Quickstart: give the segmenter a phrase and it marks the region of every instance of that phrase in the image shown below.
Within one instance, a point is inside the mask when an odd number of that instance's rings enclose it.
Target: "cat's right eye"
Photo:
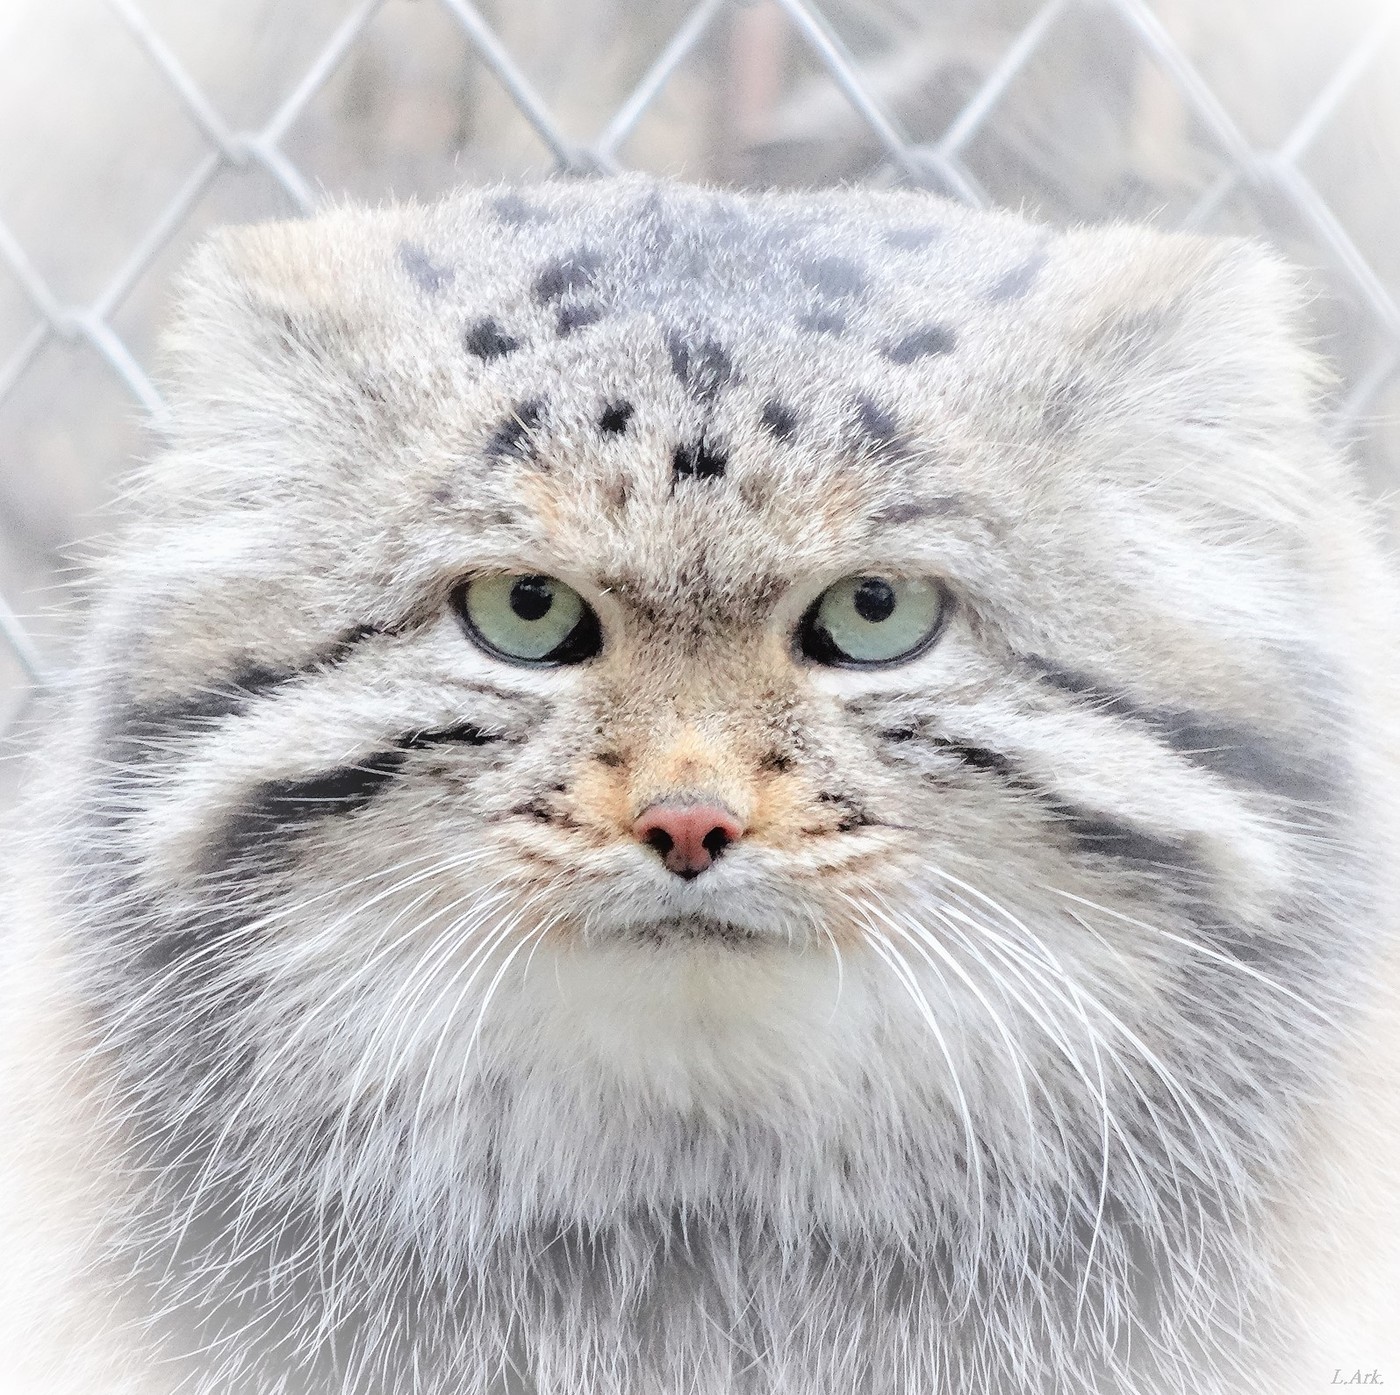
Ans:
[[[598,654],[602,646],[601,630],[595,613],[572,586],[549,576],[500,574],[478,577],[461,585],[454,594],[453,602],[470,637],[489,654],[513,663],[542,667],[580,663]]]

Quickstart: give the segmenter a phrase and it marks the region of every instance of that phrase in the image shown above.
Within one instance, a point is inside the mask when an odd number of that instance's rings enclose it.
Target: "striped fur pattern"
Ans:
[[[111,1184],[87,1278],[126,1297],[130,1342],[169,1388],[197,1393],[610,1395],[1070,1395],[1243,1390],[1301,1328],[1281,1256],[1285,1203],[1387,926],[1390,589],[1344,469],[1318,428],[1319,368],[1295,340],[1292,278],[1258,247],[1121,228],[1061,232],[907,193],[735,196],[633,178],[502,191],[219,234],[194,260],[170,339],[170,434],[138,486],[142,520],[110,563],[48,810],[51,916],[76,968]],[[884,569],[941,581],[946,628],[924,655],[888,670],[820,668],[794,652],[794,627],[838,577]],[[605,644],[596,660],[556,670],[508,665],[469,642],[449,600],[465,577],[501,570],[563,577],[598,612]],[[716,791],[749,831],[704,878],[681,882],[627,833],[640,808],[678,786]]]

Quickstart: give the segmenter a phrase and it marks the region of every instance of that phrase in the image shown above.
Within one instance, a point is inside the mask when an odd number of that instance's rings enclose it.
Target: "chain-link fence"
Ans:
[[[964,201],[1020,205],[1059,221],[1131,216],[1174,226],[1265,235],[1312,275],[1317,336],[1339,367],[1334,416],[1377,494],[1400,480],[1400,7],[1391,0],[822,0],[376,0],[11,0],[0,12],[0,564],[0,727],[14,724],[61,650],[82,590],[74,542],[109,524],[112,481],[140,446],[142,417],[162,411],[150,364],[168,279],[200,232],[218,222],[308,212],[331,197],[429,196],[468,180],[650,168],[735,185],[809,185],[857,179],[932,187]]]

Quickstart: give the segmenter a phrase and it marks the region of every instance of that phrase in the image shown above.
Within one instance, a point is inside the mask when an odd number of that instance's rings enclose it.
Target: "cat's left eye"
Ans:
[[[941,631],[947,608],[946,593],[937,582],[925,579],[907,579],[858,574],[838,581],[821,594],[802,619],[796,640],[804,657],[827,665],[861,667],[888,665],[910,661],[930,646]]]
[[[540,575],[505,575],[480,576],[459,587],[453,601],[470,636],[487,652],[512,662],[533,665],[560,665],[578,663],[595,656],[603,645],[597,616],[576,590],[556,578]]]

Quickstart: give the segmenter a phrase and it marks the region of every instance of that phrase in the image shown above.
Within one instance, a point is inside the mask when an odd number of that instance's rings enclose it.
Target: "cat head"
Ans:
[[[380,1178],[406,1135],[432,1138],[443,1188],[488,1147],[509,1153],[520,1214],[780,1188],[732,1150],[778,1159],[833,1216],[871,1207],[895,1219],[996,1166],[1077,1178],[1110,1110],[1121,1138],[1159,1135],[1163,1157],[1202,1137],[1197,1079],[1236,1099],[1230,1146],[1267,1152],[1269,1105],[1347,947],[1318,850],[1348,848],[1347,684],[1359,622],[1337,595],[1353,505],[1314,418],[1319,374],[1292,331],[1296,292],[1273,258],[1249,246],[1119,228],[1062,233],[903,192],[744,197],[624,180],[465,194],[438,207],[359,211],[221,234],[194,261],[173,335],[168,441],[140,487],[144,516],[109,568],[89,692],[101,736],[85,767],[86,853],[122,914],[106,948],[112,1012],[129,1034],[179,1062],[176,1119],[286,1139],[309,1160],[328,1136]],[[901,1186],[887,1158],[900,1149],[915,1180]]]

